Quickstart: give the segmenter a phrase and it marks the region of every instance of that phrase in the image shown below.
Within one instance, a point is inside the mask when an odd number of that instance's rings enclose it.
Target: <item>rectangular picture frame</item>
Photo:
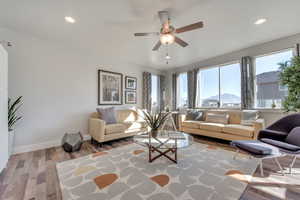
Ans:
[[[128,104],[137,104],[137,95],[136,91],[130,90],[126,90],[125,93],[125,103]]]
[[[123,103],[123,74],[99,69],[98,72],[98,105],[122,105]]]
[[[136,77],[126,76],[125,79],[125,89],[136,90],[137,88],[137,79]]]

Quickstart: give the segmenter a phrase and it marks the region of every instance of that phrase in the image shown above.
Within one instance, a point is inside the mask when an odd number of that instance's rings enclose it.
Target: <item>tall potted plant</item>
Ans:
[[[15,133],[14,128],[15,124],[22,118],[22,116],[18,116],[17,112],[22,105],[22,96],[19,96],[13,103],[9,97],[8,102],[8,125],[9,137],[9,141],[8,148],[9,146],[8,152],[9,150],[9,155],[11,155],[13,150],[14,142],[14,137]]]
[[[281,72],[280,75],[281,84],[287,86],[288,88],[288,95],[285,99],[283,103],[283,106],[286,112],[292,111],[296,112],[300,111],[300,56],[296,56],[291,59],[293,60],[283,63],[279,63]]]

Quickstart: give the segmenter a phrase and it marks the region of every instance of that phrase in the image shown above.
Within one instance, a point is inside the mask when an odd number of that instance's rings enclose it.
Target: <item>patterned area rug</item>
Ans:
[[[184,200],[237,200],[242,194],[251,178],[258,164],[257,159],[250,159],[245,156],[239,156],[235,161],[233,158],[234,152],[202,144],[196,143],[185,149],[178,150],[178,164],[173,163],[167,159],[162,157],[156,160],[152,163],[148,163],[148,153],[146,148],[136,144],[132,144],[110,150],[106,152],[101,152],[57,164],[57,170],[60,182],[62,194],[64,200],[74,199],[87,200],[144,200],[173,200],[177,199]]]

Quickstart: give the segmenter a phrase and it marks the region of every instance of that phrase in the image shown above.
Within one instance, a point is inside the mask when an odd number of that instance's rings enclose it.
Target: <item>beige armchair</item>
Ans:
[[[100,143],[117,139],[133,136],[139,133],[147,131],[147,125],[145,121],[138,115],[138,111],[137,110],[129,109],[124,109],[122,110],[116,110],[116,113],[117,123],[113,124],[108,124],[103,120],[99,119],[99,114],[96,112],[92,113],[89,119],[89,135],[93,138],[91,139]]]

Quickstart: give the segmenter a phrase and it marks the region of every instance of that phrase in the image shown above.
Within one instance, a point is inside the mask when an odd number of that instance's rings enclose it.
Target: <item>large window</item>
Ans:
[[[279,77],[280,73],[279,68],[279,63],[284,63],[282,62],[290,61],[293,55],[292,50],[287,50],[282,52],[274,53],[269,55],[257,57],[255,59],[255,82],[256,88],[255,86],[256,91],[255,96],[255,104],[256,108],[282,108],[282,103],[284,99],[287,94],[287,87],[281,86]]]
[[[241,91],[240,86],[241,82],[240,77],[240,65],[241,64],[237,63],[230,64],[201,70],[199,70],[198,75],[197,98],[197,107],[218,108],[218,107],[227,108],[239,108],[241,105],[241,94],[240,96]]]
[[[152,111],[158,111],[159,107],[159,77],[157,75],[153,75],[152,73],[151,78],[151,100],[152,106],[151,104]]]
[[[220,97],[221,107],[226,108],[240,108],[241,106],[241,77],[240,66],[239,62],[234,64],[228,65],[220,67]]]
[[[199,107],[219,107],[219,69],[217,66],[216,68],[212,68],[204,70],[200,70],[198,74],[198,81],[199,85],[198,92],[200,93],[199,100]]]
[[[188,90],[187,77],[187,73],[182,73],[178,75],[177,80],[177,108],[181,108],[188,107],[188,93],[187,95]]]

